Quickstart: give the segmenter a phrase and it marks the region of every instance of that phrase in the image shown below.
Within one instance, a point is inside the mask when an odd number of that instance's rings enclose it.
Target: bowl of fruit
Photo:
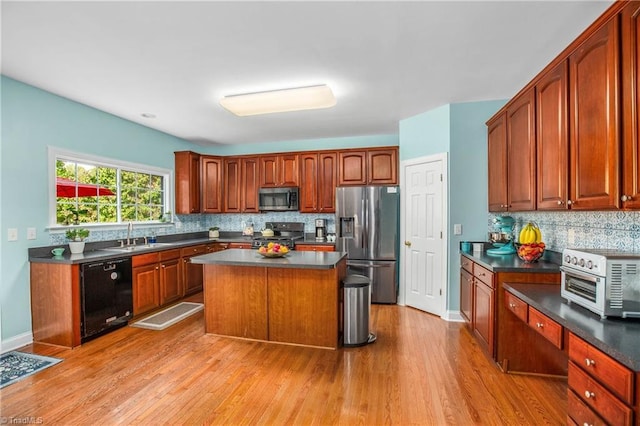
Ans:
[[[284,245],[277,243],[270,242],[267,246],[262,246],[258,249],[258,253],[263,256],[269,258],[277,258],[284,257],[289,251],[288,247]]]
[[[535,262],[541,258],[544,252],[545,248],[545,244],[543,242],[533,243],[515,244],[516,246],[518,257],[526,263],[531,263]]]

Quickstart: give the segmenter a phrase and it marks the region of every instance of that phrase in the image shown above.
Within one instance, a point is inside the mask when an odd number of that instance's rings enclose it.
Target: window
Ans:
[[[50,149],[50,160],[55,167],[54,182],[52,189],[52,226],[62,226],[76,224],[103,225],[127,222],[163,222],[168,214],[170,179],[171,171],[152,167]]]

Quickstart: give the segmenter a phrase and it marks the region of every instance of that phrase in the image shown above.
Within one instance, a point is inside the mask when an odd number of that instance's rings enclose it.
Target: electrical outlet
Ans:
[[[8,231],[8,241],[18,241],[18,229],[16,228],[9,228]]]
[[[453,229],[454,235],[461,235],[462,233],[462,225],[460,224],[454,224],[454,231]]]
[[[29,228],[27,228],[27,239],[30,240],[34,240],[37,238],[36,229],[37,228],[31,227]]]

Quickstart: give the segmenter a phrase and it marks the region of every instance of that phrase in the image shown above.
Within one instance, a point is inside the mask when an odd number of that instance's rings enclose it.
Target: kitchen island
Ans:
[[[341,281],[346,274],[346,253],[336,252],[314,252],[292,251],[282,258],[265,258],[254,250],[232,249],[193,257],[192,262],[204,265],[205,333],[264,341],[336,349],[340,346],[342,325],[341,294]]]

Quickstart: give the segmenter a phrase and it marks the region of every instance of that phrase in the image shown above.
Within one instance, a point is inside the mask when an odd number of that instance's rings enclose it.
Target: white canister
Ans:
[[[473,252],[481,253],[483,251],[484,245],[483,243],[473,243]]]

